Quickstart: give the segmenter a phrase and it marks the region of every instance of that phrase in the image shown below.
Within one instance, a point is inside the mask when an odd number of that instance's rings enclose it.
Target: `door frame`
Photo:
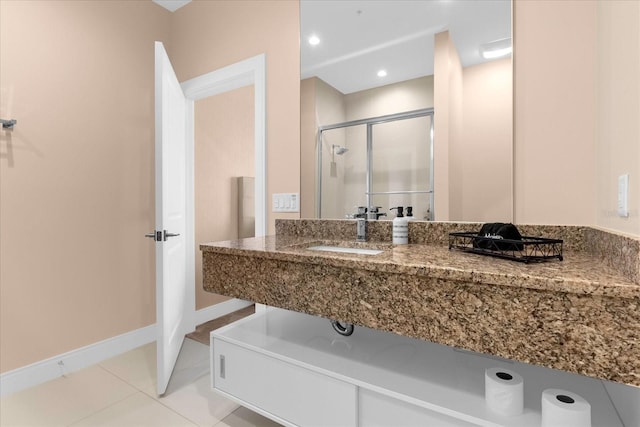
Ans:
[[[192,331],[196,326],[195,321],[195,224],[195,122],[194,109],[195,101],[254,84],[254,158],[255,180],[255,237],[264,236],[266,232],[267,209],[266,202],[267,169],[266,136],[266,54],[261,54],[185,81],[180,84],[187,101],[186,116],[186,234],[186,276],[187,283],[192,283],[193,292],[190,293],[188,306],[192,306]]]

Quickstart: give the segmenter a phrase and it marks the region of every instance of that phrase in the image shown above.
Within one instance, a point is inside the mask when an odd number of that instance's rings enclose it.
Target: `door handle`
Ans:
[[[176,237],[181,235],[178,233],[170,233],[165,230],[163,231],[153,231],[155,232],[145,234],[145,237],[154,239],[154,241],[165,241],[170,237]]]
[[[153,231],[153,232],[145,234],[145,237],[150,238],[151,238],[155,241],[162,241],[162,232],[158,231]]]

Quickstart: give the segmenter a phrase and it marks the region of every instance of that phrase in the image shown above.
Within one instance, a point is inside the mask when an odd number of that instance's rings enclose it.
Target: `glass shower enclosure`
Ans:
[[[434,220],[433,167],[433,108],[429,108],[334,124],[319,127],[317,135],[318,165],[316,208],[316,218],[347,218],[356,213],[359,206],[380,208],[380,212],[387,212],[387,218],[394,218],[394,213],[388,209],[398,206],[412,206],[415,219],[424,220]]]

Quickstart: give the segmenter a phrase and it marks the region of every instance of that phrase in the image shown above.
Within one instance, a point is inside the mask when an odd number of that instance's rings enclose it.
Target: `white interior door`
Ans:
[[[194,309],[194,287],[192,282],[188,280],[187,263],[187,175],[186,171],[187,161],[187,131],[186,122],[187,102],[162,43],[155,42],[155,134],[156,242],[156,305],[157,339],[157,392],[160,396],[165,393],[186,333],[190,332],[193,325],[192,313]]]
[[[196,325],[194,274],[194,178],[193,171],[194,141],[193,117],[194,101],[251,84],[255,86],[254,92],[255,172],[255,236],[265,235],[266,225],[266,56],[262,54],[189,80],[180,85],[162,43],[155,42],[155,130],[156,230],[147,236],[156,239],[156,311],[157,333],[157,393],[161,395],[165,393],[186,333],[192,332]]]

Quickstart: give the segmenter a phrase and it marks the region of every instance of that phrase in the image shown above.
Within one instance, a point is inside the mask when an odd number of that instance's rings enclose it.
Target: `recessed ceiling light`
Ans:
[[[309,37],[308,41],[310,45],[318,45],[320,42],[320,38],[314,35],[310,37]]]
[[[508,55],[512,53],[511,38],[499,40],[489,43],[485,44],[480,47],[480,51],[483,58],[488,59],[493,59],[502,57]]]
[[[510,47],[506,48],[489,51],[484,51],[482,52],[482,56],[486,59],[492,59],[497,58],[511,54],[512,49],[513,48]]]
[[[379,70],[377,74],[378,77],[385,77],[387,74],[386,70]]]

